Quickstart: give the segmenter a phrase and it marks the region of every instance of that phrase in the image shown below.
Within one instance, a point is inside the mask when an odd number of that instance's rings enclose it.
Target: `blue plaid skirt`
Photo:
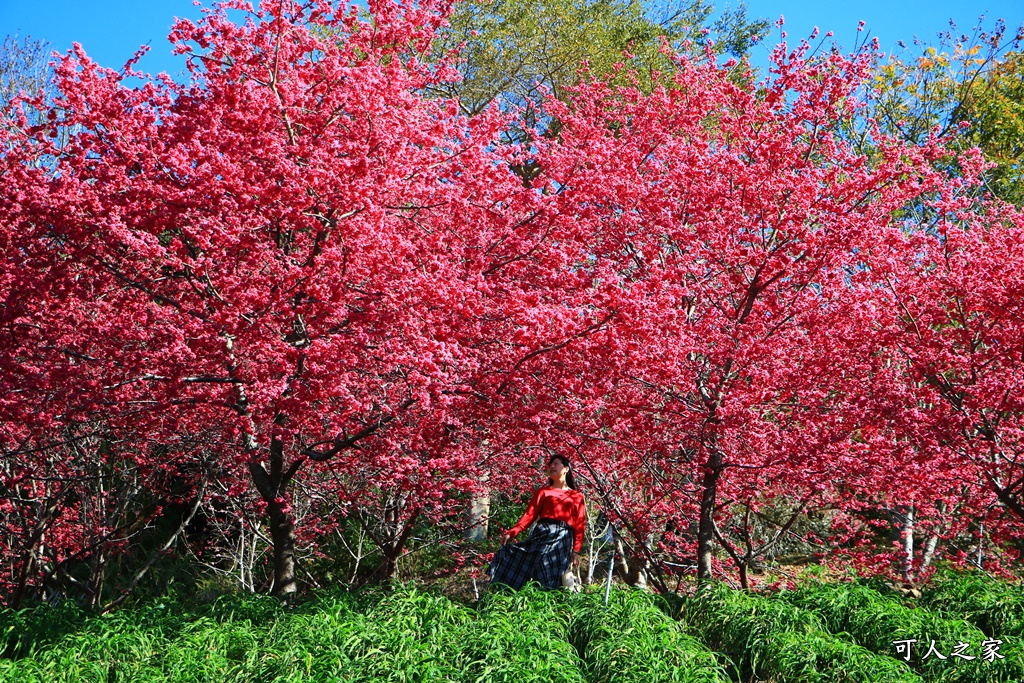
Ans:
[[[489,567],[488,572],[492,583],[502,583],[514,589],[519,589],[532,579],[548,590],[561,587],[562,576],[569,566],[574,543],[574,532],[567,523],[547,518],[538,521],[527,541],[519,543],[507,543],[496,552]]]

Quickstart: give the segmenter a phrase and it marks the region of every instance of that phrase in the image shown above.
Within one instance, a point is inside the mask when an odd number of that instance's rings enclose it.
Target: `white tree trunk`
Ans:
[[[465,540],[470,541],[481,541],[486,540],[488,533],[488,520],[490,509],[490,498],[489,491],[485,490],[478,493],[474,493],[471,497],[468,514],[468,527],[465,534]]]
[[[483,541],[487,539],[488,533],[488,521],[490,510],[490,491],[487,485],[489,477],[485,471],[481,478],[482,488],[471,495],[467,519],[467,529],[464,535],[466,541]]]

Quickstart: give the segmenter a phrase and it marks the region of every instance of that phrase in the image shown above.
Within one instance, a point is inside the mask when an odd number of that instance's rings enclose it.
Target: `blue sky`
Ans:
[[[860,20],[866,21],[865,30],[878,39],[884,51],[900,51],[896,43],[901,40],[910,46],[915,36],[926,42],[934,43],[938,33],[948,30],[950,18],[955,21],[959,32],[970,35],[980,16],[985,14],[985,27],[992,28],[997,18],[1005,19],[1010,35],[1024,22],[1024,0],[894,0],[858,0],[809,2],[798,0],[747,0],[748,14],[774,20],[783,15],[790,45],[808,36],[816,25],[822,32],[833,31],[838,42],[848,48],[857,40],[857,25]],[[775,28],[766,40],[766,45],[774,45],[780,41],[779,31]]]
[[[149,43],[151,51],[139,65],[142,70],[154,73],[165,71],[173,75],[184,70],[184,60],[172,57],[166,35],[175,16],[198,18],[201,12],[188,0],[0,0],[0,36],[17,33],[47,40],[58,51],[66,51],[74,40],[82,43],[87,53],[104,66],[120,68],[140,45]],[[915,35],[931,42],[937,33],[947,28],[952,17],[965,32],[976,24],[979,14],[987,14],[989,27],[999,17],[1015,28],[1024,22],[1024,0],[976,0],[972,2],[940,0],[849,0],[842,2],[791,0],[748,0],[749,15],[774,19],[784,15],[791,44],[808,35],[815,25],[824,33],[831,29],[840,43],[849,47],[857,37],[857,23],[863,19],[870,34],[879,38],[884,50],[896,50],[896,40],[904,40],[909,44]],[[763,62],[767,46],[754,55],[755,62]],[[765,42],[773,45],[779,40],[776,29]]]

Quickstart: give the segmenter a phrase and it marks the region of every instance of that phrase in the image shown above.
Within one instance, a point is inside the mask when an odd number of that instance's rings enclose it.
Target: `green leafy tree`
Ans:
[[[954,138],[954,147],[963,149],[977,146],[994,166],[986,173],[984,187],[995,195],[1019,205],[1024,204],[1024,189],[1021,185],[1024,156],[1024,54],[1020,50],[1024,34],[1024,26],[1014,34],[1008,34],[1004,22],[998,21],[990,32],[978,27],[972,35],[957,35],[955,25],[941,36],[937,45],[914,44],[922,52],[916,57],[894,55],[876,68],[879,95],[873,103],[871,114],[885,131],[917,144],[934,133]]]
[[[995,166],[987,175],[988,188],[995,194],[1019,206],[1024,205],[1024,123],[1024,53],[1015,50],[1000,61],[974,86],[959,113],[959,118],[971,124],[967,134],[969,140],[978,146]]]
[[[749,20],[743,3],[717,14],[709,0],[673,0],[659,4],[630,0],[469,0],[455,5],[447,28],[435,42],[435,48],[446,52],[461,46],[462,80],[436,89],[438,96],[458,97],[466,114],[476,114],[497,98],[506,104],[529,108],[529,103],[538,101],[548,92],[561,99],[567,86],[577,83],[581,63],[585,62],[591,74],[604,75],[615,72],[632,55],[630,67],[649,78],[651,71],[671,69],[671,60],[661,52],[662,36],[674,51],[702,50],[709,39],[717,52],[740,57],[769,29],[767,20]]]
[[[709,46],[718,53],[741,57],[770,29],[767,19],[749,19],[743,2],[717,13],[710,0],[668,0],[662,3],[639,0],[468,0],[455,4],[447,26],[434,41],[435,54],[446,55],[459,51],[461,80],[436,84],[430,91],[435,96],[456,99],[465,114],[475,116],[497,100],[505,108],[520,111],[520,125],[508,128],[506,142],[525,143],[533,130],[552,136],[559,134],[560,122],[545,119],[536,105],[550,94],[564,101],[568,88],[579,83],[583,72],[599,78],[622,72],[621,81],[637,79],[641,90],[649,89],[656,73],[674,69],[669,53],[702,52]],[[527,186],[542,170],[532,159],[514,167]]]

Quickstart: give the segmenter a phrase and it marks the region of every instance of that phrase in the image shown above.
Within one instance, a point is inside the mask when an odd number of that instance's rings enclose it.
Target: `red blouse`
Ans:
[[[571,526],[574,532],[574,552],[579,553],[582,547],[583,537],[586,524],[586,513],[583,495],[578,491],[571,489],[557,489],[545,486],[535,492],[525,512],[519,521],[508,533],[513,539],[530,525],[536,519],[548,518],[566,522]]]

